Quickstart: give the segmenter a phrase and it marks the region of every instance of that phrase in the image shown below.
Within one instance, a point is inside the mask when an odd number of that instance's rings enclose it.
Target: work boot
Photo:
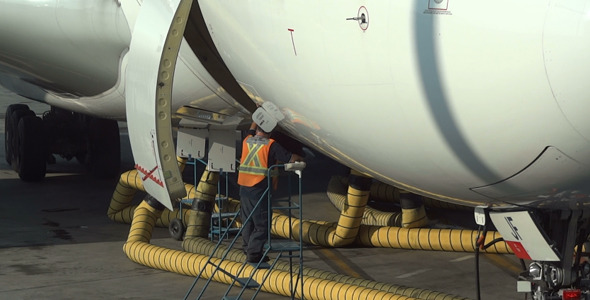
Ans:
[[[247,259],[247,262],[252,264],[252,263],[256,264],[261,261],[262,262],[266,263],[266,262],[270,261],[270,259],[269,257],[265,255],[264,257],[260,256],[255,257]]]
[[[260,257],[256,259],[248,259],[247,262],[250,265],[256,268],[261,269],[270,269],[271,265],[267,263],[271,260],[270,259],[268,256],[263,256],[265,257]]]

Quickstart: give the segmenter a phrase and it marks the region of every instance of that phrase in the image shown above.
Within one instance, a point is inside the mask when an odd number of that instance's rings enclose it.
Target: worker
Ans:
[[[285,162],[303,161],[303,157],[290,152],[269,136],[270,132],[264,132],[256,123],[252,123],[249,132],[243,141],[241,158],[238,176],[238,183],[240,186],[240,200],[241,206],[240,213],[241,219],[244,223],[242,231],[243,243],[243,248],[247,256],[247,262],[251,264],[257,264],[260,262],[266,262],[270,259],[267,256],[263,257],[263,248],[268,236],[268,202],[263,200],[268,199],[265,192],[268,188],[267,172],[269,167],[278,163]],[[249,222],[244,222],[248,217],[252,213]],[[262,199],[259,205],[254,209],[257,203]]]

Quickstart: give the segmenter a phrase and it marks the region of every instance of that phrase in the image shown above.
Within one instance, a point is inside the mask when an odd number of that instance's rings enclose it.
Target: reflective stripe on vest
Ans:
[[[268,167],[268,159],[270,148],[274,140],[256,136],[248,136],[243,142],[238,178],[238,184],[244,186],[252,187],[266,178]]]

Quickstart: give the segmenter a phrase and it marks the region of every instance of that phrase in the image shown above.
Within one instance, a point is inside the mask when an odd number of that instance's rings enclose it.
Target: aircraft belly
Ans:
[[[228,67],[244,89],[260,102],[274,102],[287,117],[280,124],[294,135],[353,168],[367,172],[379,179],[420,193],[449,200],[486,200],[468,188],[487,185],[504,179],[524,168],[548,145],[554,145],[567,154],[588,148],[574,131],[559,109],[544,71],[545,65],[542,44],[546,7],[534,1],[515,4],[510,1],[494,4],[511,10],[491,10],[483,3],[442,1],[449,6],[434,9],[421,2],[407,3],[386,1],[366,5],[369,23],[366,27],[351,18],[361,11],[357,2],[305,4],[288,1],[259,4],[201,0],[200,5],[214,41]]]
[[[590,180],[590,166],[586,166],[581,164],[554,147],[547,147],[533,162],[524,169],[505,179],[497,183],[481,187],[473,188],[473,191],[497,200],[504,200],[509,202],[513,199],[530,199],[531,201],[538,200],[539,196],[544,197],[566,190],[578,192],[588,192],[587,182]],[[580,178],[580,182],[570,182],[569,178]]]

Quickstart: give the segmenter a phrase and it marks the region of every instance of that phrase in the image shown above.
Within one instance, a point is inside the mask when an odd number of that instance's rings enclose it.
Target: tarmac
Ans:
[[[59,158],[57,164],[48,166],[47,176],[42,182],[28,183],[22,181],[6,162],[4,148],[0,146],[0,299],[184,299],[194,281],[192,277],[154,269],[135,263],[128,259],[122,249],[129,231],[129,225],[112,222],[106,215],[108,206],[118,180],[98,180],[85,173],[84,167],[74,160],[69,161]],[[476,295],[475,255],[471,253],[352,247],[336,248],[324,248],[316,246],[305,246],[304,265],[333,272],[385,283],[422,288],[474,299]],[[337,221],[339,213],[328,200],[326,193],[327,183],[331,176],[346,174],[347,168],[317,153],[315,157],[308,160],[308,167],[303,174],[303,219],[330,221]],[[520,263],[512,255],[480,254],[481,299],[523,299],[524,295],[516,293],[516,278],[521,269]],[[27,103],[38,114],[47,109],[46,105],[22,98],[0,89],[0,139],[4,141],[4,111],[10,103]],[[181,250],[180,242],[171,238],[167,228],[155,228],[151,244]],[[125,123],[121,123],[122,171],[134,168]],[[465,224],[473,223],[473,214],[441,212],[435,221],[450,220]],[[221,299],[228,285],[213,282],[201,299]],[[255,299],[288,299],[290,298],[262,292]],[[195,299],[202,284],[201,280],[187,299]],[[248,293],[241,298],[248,299]]]

